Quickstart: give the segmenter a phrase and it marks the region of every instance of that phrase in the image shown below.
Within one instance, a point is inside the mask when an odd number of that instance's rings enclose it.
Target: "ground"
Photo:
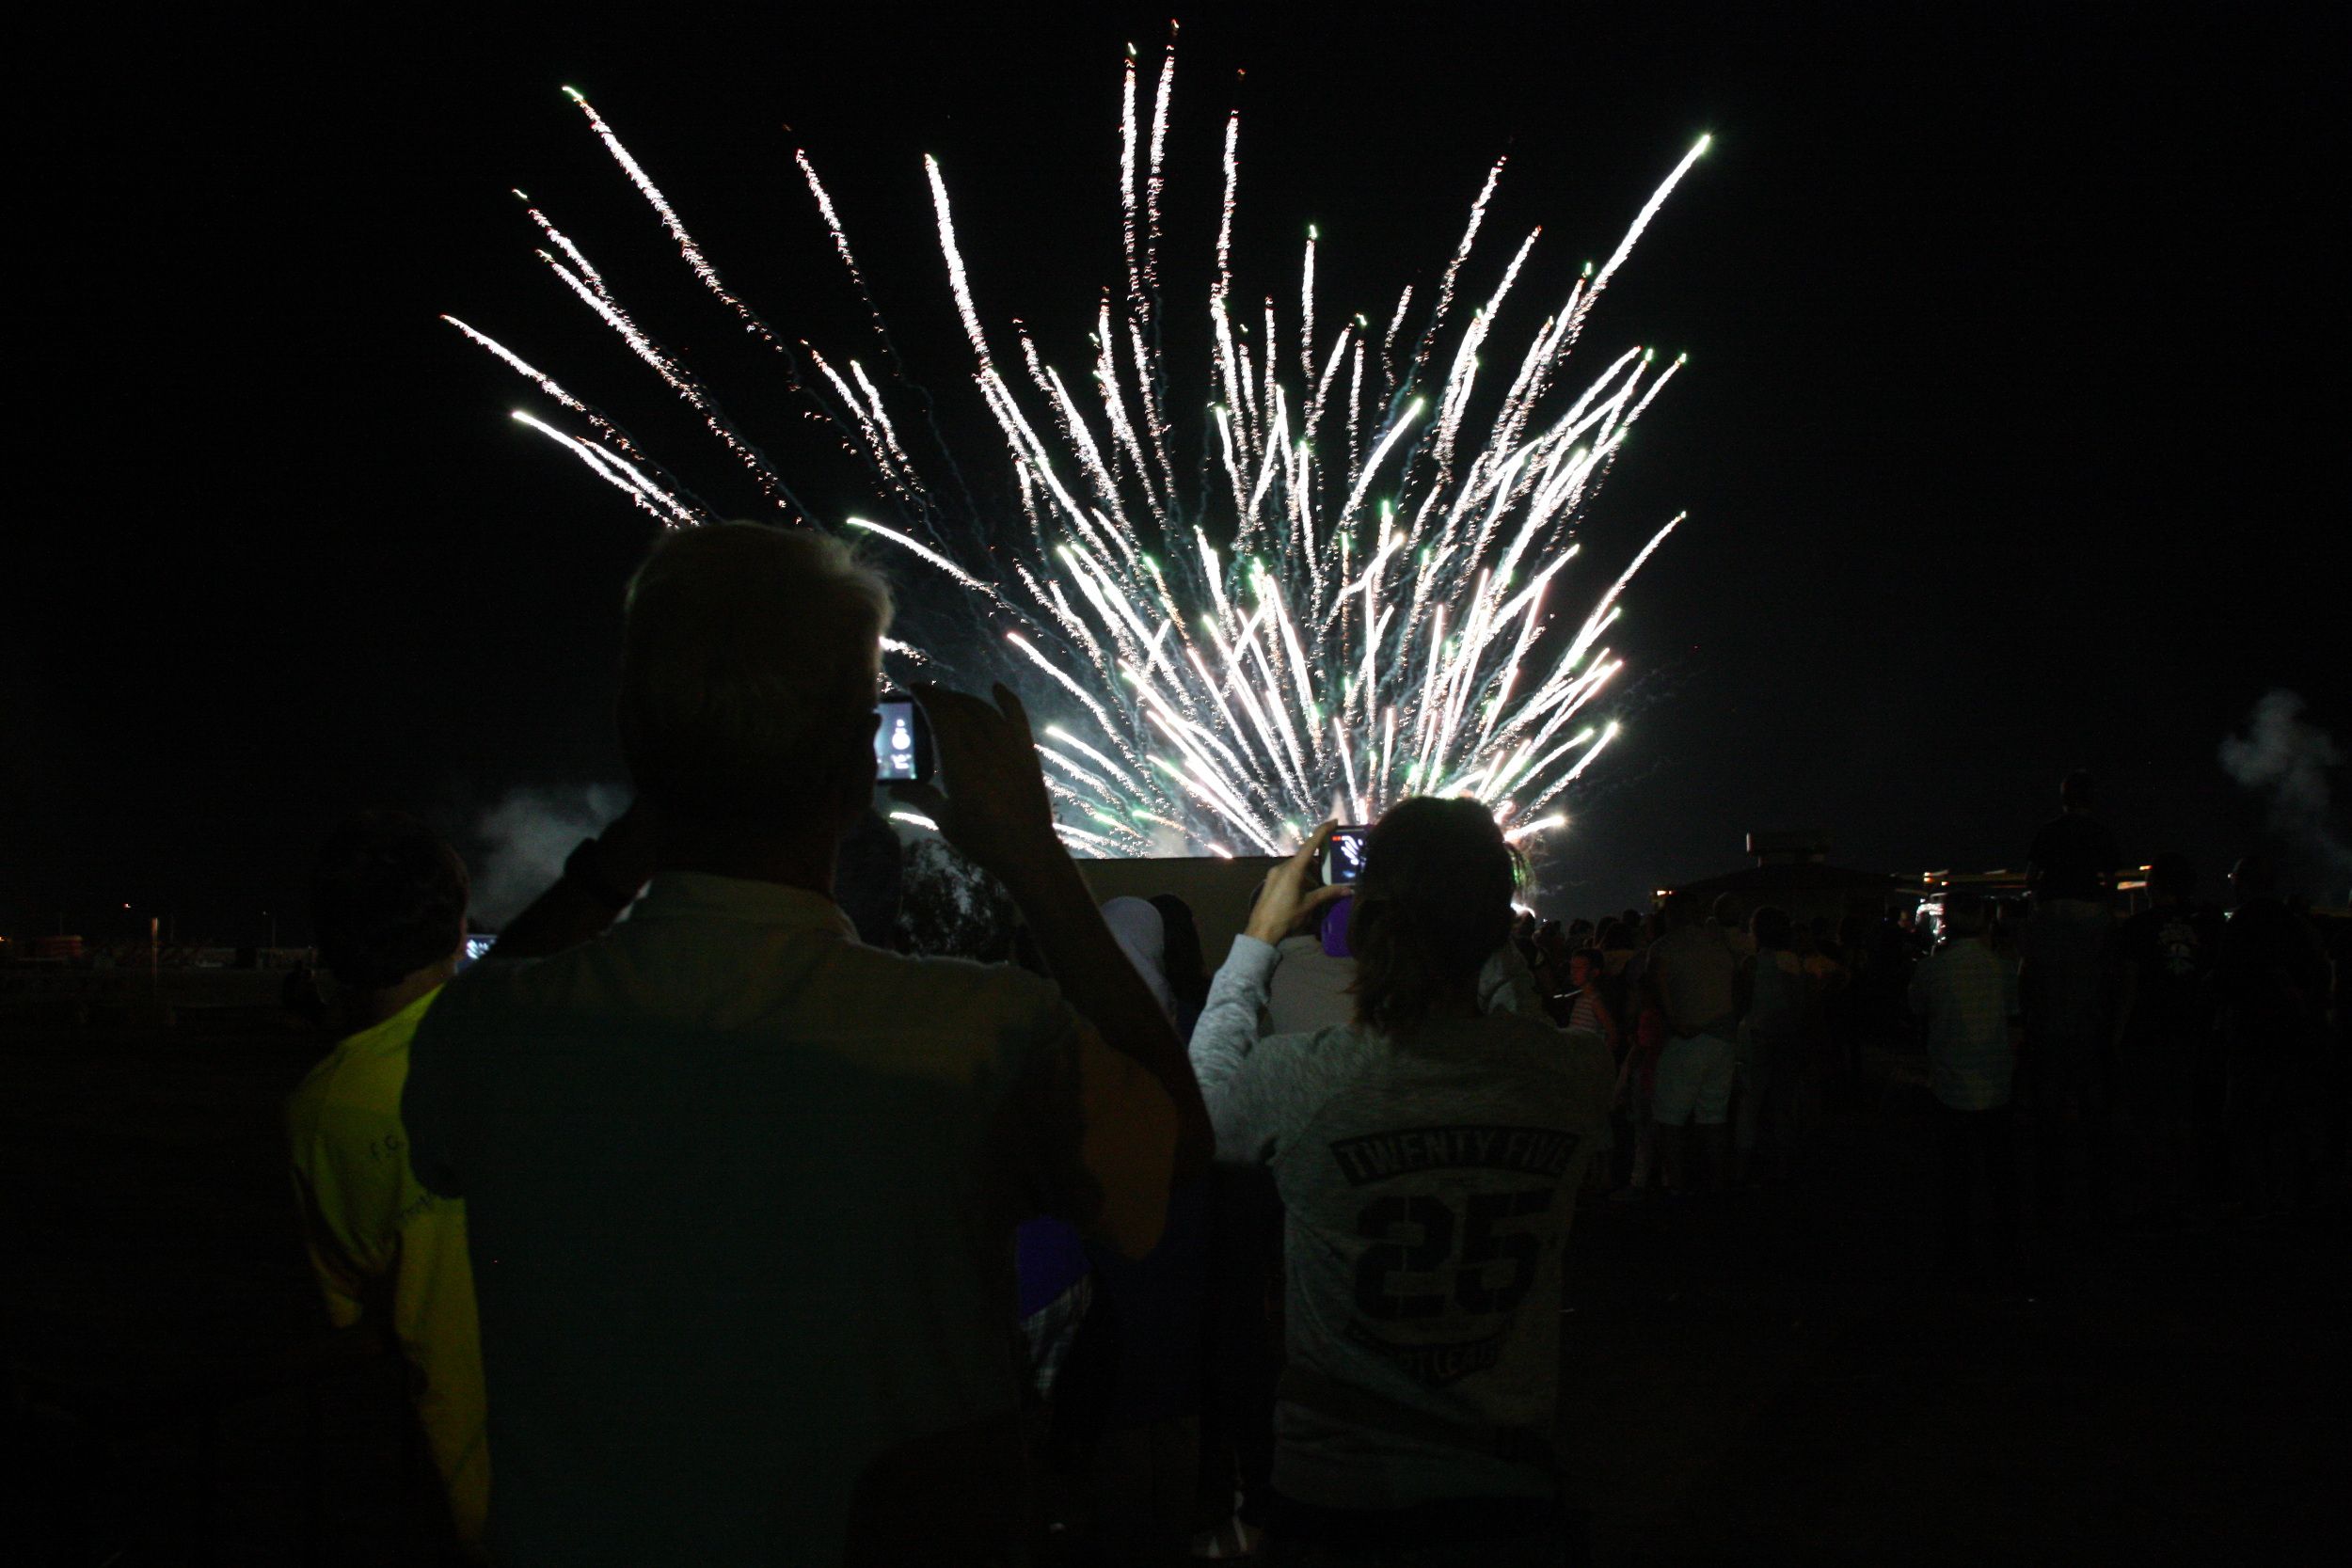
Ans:
[[[2134,1236],[2063,1221],[2035,1227],[2029,1290],[1979,1293],[1934,1273],[1926,1211],[1931,1155],[1919,1091],[1899,1087],[1816,1123],[1803,1165],[1785,1184],[1714,1204],[1583,1205],[1571,1243],[1561,1436],[1599,1563],[2233,1560],[2307,1555],[2341,1532],[2341,1495],[2352,1467],[2344,1370],[2346,1213],[2341,1205],[2259,1226],[2223,1220],[2183,1235]],[[20,1400],[0,1540],[66,1529],[69,1561],[391,1564],[431,1560],[431,1485],[399,1421],[397,1381],[380,1363],[263,1391],[258,1370],[325,1327],[295,1239],[277,1106],[316,1056],[316,1043],[284,1026],[184,1020],[176,1031],[25,1026],[0,1017],[0,1322]]]
[[[2185,1235],[2135,1236],[2060,1219],[2034,1228],[2028,1290],[1999,1293],[1957,1287],[1935,1269],[1928,1204],[1933,1171],[1925,1098],[1900,1092],[1817,1129],[1803,1169],[1786,1186],[1701,1209],[1601,1205],[1580,1213],[1564,1334],[1563,1437],[1601,1564],[1775,1560],[1784,1562],[2153,1561],[2250,1557],[2265,1546],[2296,1553],[2341,1534],[2340,1498],[2351,1454],[2344,1397],[2345,1226],[2341,1209],[2256,1227],[2224,1222]]]

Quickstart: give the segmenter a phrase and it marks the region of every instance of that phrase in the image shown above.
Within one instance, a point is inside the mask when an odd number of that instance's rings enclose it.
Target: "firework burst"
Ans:
[[[935,159],[925,162],[949,292],[972,356],[972,379],[1000,436],[1019,515],[983,515],[944,441],[908,442],[901,426],[930,420],[929,400],[906,374],[828,191],[804,151],[794,160],[882,348],[879,380],[859,358],[792,345],[730,288],[648,174],[583,96],[565,88],[705,288],[761,344],[871,471],[877,516],[814,517],[701,382],[635,322],[579,246],[526,201],[548,269],[678,397],[787,516],[877,541],[957,597],[984,636],[885,646],[891,664],[972,677],[1001,674],[1055,716],[1038,745],[1067,843],[1084,854],[1287,852],[1307,823],[1327,815],[1366,822],[1406,794],[1470,795],[1489,806],[1516,840],[1563,825],[1554,804],[1618,733],[1591,715],[1623,664],[1603,641],[1629,581],[1681,518],[1668,520],[1572,624],[1553,624],[1581,515],[1633,426],[1682,363],[1630,347],[1589,381],[1571,381],[1566,364],[1595,306],[1668,196],[1708,146],[1702,136],[1659,185],[1603,265],[1586,266],[1523,349],[1488,366],[1488,335],[1541,233],[1526,234],[1491,292],[1458,323],[1456,293],[1504,166],[1493,166],[1420,319],[1406,286],[1380,333],[1360,314],[1317,333],[1316,232],[1309,230],[1293,313],[1263,294],[1254,313],[1233,278],[1240,118],[1227,118],[1208,330],[1213,403],[1181,424],[1162,351],[1161,255],[1166,150],[1176,57],[1169,48],[1143,114],[1136,59],[1126,60],[1119,126],[1124,299],[1095,309],[1092,363],[1067,378],[1021,326],[993,341],[960,246],[948,185]],[[667,526],[691,526],[717,515],[609,418],[479,329],[451,323],[560,404],[553,420],[516,414]]]

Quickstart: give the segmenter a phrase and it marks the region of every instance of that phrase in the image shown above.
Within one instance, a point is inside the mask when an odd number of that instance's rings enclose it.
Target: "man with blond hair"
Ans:
[[[1020,704],[925,689],[946,792],[922,797],[946,837],[1013,893],[1059,986],[1010,967],[898,956],[861,945],[830,895],[839,835],[870,800],[879,643],[892,609],[885,586],[835,542],[814,532],[730,523],[670,534],[658,545],[628,589],[617,714],[638,801],[621,822],[574,851],[563,877],[448,993],[419,1040],[405,1105],[421,1177],[469,1204],[497,1478],[488,1537],[501,1563],[999,1563],[1017,1560],[1024,1497],[1014,1350],[1013,1226],[1053,1212],[1136,1255],[1157,1240],[1173,1163],[1206,1159],[1206,1115],[1168,1022],[1111,937],[1059,842]]]

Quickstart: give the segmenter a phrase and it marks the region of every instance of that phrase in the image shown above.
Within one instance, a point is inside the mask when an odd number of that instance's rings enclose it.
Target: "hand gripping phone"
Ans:
[[[1366,845],[1371,830],[1370,826],[1341,826],[1333,830],[1327,843],[1322,863],[1322,872],[1325,882],[1335,885],[1351,882],[1358,879],[1362,869]]]

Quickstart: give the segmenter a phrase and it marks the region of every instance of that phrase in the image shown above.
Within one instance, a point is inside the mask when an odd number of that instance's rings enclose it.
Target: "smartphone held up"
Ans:
[[[930,781],[933,772],[933,755],[930,727],[920,708],[912,699],[895,691],[877,704],[877,722],[873,737],[876,762],[875,781],[879,784]]]
[[[1335,885],[1352,882],[1359,876],[1362,868],[1366,845],[1371,830],[1370,826],[1341,826],[1333,829],[1327,842],[1321,869],[1325,883]]]

